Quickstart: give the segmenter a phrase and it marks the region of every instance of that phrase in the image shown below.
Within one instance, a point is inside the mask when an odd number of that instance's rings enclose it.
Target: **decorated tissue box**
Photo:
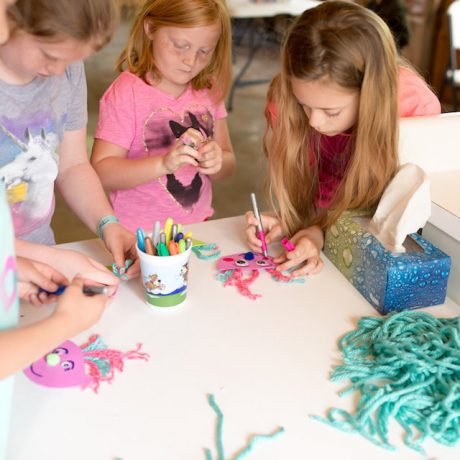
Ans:
[[[347,211],[326,231],[324,253],[365,298],[382,314],[445,303],[447,282],[451,264],[450,257],[415,232],[408,235],[404,243],[406,253],[394,253],[386,249],[368,229],[370,218],[354,215]]]

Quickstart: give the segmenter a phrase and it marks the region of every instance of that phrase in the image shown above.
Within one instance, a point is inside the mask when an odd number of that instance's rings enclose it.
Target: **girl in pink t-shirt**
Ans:
[[[121,222],[131,230],[141,227],[151,229],[154,221],[159,220],[163,222],[169,217],[180,223],[203,221],[213,215],[211,181],[229,176],[234,170],[235,162],[226,122],[227,113],[223,102],[231,82],[231,31],[230,20],[224,0],[149,0],[144,4],[133,25],[128,45],[119,58],[118,67],[120,71],[127,67],[107,90],[100,102],[100,111],[91,161],[110,197],[114,209]]]
[[[400,116],[432,115],[441,113],[439,101],[419,76],[401,64],[392,35],[385,23],[374,12],[351,2],[329,1],[307,10],[293,23],[283,46],[281,73],[273,80],[269,90],[266,114],[268,128],[264,140],[264,149],[268,159],[272,200],[276,205],[276,217],[266,215],[262,217],[267,243],[278,240],[285,234],[291,235],[296,249],[277,258],[279,271],[298,266],[293,276],[317,273],[322,267],[320,254],[324,241],[323,232],[347,209],[373,211],[386,186],[398,170],[398,122]],[[252,213],[247,213],[248,241],[252,249],[260,252],[261,242],[256,235],[256,219]]]

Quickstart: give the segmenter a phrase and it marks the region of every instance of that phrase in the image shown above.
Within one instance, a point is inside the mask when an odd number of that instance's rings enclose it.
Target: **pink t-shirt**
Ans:
[[[193,122],[198,123],[208,136],[213,137],[215,120],[225,118],[227,114],[223,101],[217,104],[212,100],[209,90],[194,91],[190,84],[181,96],[175,98],[149,85],[132,73],[125,71],[113,82],[101,99],[99,118],[95,134],[95,138],[110,142],[128,150],[127,159],[136,159],[163,155],[167,153],[176,139],[171,126],[176,123],[184,127],[190,127]],[[172,217],[175,222],[185,224],[206,220],[213,214],[211,181],[208,176],[199,173],[195,166],[185,165],[175,172],[130,189],[120,190],[110,193],[110,199],[115,212],[121,223],[133,232],[139,227],[150,230],[157,219],[163,224],[167,217]]]

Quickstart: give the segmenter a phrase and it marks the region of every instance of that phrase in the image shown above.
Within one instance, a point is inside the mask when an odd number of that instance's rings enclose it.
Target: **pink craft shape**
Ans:
[[[59,346],[24,370],[26,376],[35,383],[48,387],[57,388],[79,386],[85,387],[91,383],[91,378],[85,373],[85,362],[82,349],[73,342],[67,340]],[[50,360],[46,358],[51,354],[57,355],[58,359],[54,360],[55,365],[48,364]]]
[[[238,253],[221,257],[217,263],[217,268],[219,271],[223,271],[239,269],[246,270],[267,270],[276,268],[277,265],[273,262],[273,258],[270,256],[266,257],[262,254],[249,251],[247,253]]]
[[[136,359],[149,360],[149,355],[140,351],[142,345],[138,344],[135,349],[124,352],[107,347],[99,335],[95,334],[90,337],[86,343],[80,346],[71,341],[67,340],[24,370],[25,375],[36,384],[53,388],[62,388],[78,386],[82,388],[90,387],[93,391],[97,393],[100,383],[105,382],[109,383],[113,380],[116,369],[122,373],[125,359]]]

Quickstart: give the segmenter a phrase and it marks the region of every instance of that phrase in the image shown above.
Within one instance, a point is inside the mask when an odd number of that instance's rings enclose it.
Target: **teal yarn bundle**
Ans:
[[[339,340],[339,348],[343,354],[343,364],[336,366],[331,375],[332,382],[350,378],[351,385],[340,393],[341,397],[356,391],[360,395],[354,414],[337,408],[329,409],[326,418],[316,416],[312,417],[345,432],[358,433],[377,445],[392,450],[396,449],[389,440],[389,423],[395,419],[405,431],[404,441],[407,446],[424,454],[422,444],[428,437],[445,446],[455,446],[460,438],[460,317],[447,319],[437,318],[423,312],[406,311],[386,317],[364,317],[359,320],[357,329],[348,333]]]

